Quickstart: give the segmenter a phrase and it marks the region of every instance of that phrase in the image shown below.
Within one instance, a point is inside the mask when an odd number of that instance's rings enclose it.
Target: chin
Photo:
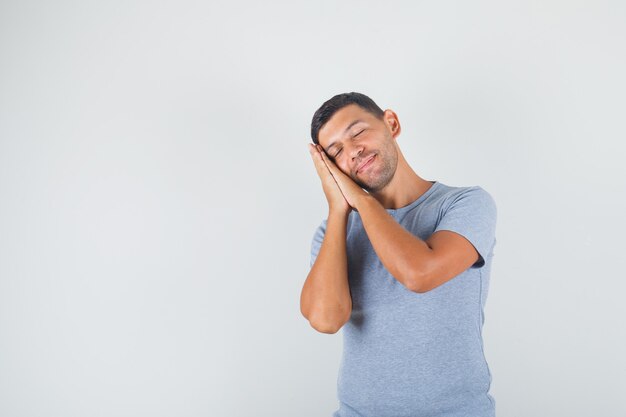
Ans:
[[[388,186],[391,182],[393,178],[393,176],[391,176],[391,177],[383,179],[384,180],[375,183],[363,184],[367,187],[362,187],[365,189],[369,192],[377,192],[381,191]]]

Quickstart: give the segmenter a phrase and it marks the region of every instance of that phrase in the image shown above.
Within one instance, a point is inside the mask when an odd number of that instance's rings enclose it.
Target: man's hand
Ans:
[[[332,160],[328,157],[323,149],[318,144],[317,148],[327,169],[331,174],[348,204],[353,208],[358,211],[359,202],[365,197],[370,195],[364,190],[350,177],[338,168]]]
[[[320,152],[319,148],[312,144],[309,144],[309,150],[319,177],[322,183],[323,190],[326,196],[329,206],[329,211],[336,212],[347,215],[351,211],[351,207],[346,200],[333,176],[325,163],[322,156],[323,150]]]

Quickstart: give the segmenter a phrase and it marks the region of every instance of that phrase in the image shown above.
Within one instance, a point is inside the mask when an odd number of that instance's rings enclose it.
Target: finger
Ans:
[[[324,150],[320,145],[316,145],[315,148],[319,154],[322,161],[324,165],[331,175],[335,178],[341,171],[337,168],[335,164]]]
[[[334,163],[323,150],[320,150],[320,155],[327,170],[331,176],[334,181],[343,193],[345,185],[345,179],[346,175],[340,170],[337,167]]]
[[[309,143],[309,148],[314,164],[319,176],[323,179],[327,179],[329,177],[333,177],[327,166],[324,162],[322,155],[316,147]]]
[[[316,148],[321,158],[324,162],[327,166],[328,165],[327,161],[329,160],[328,156],[321,146],[317,145]]]
[[[309,145],[309,151],[313,160],[316,165],[322,162],[323,162],[323,160],[321,155],[318,150],[314,145],[310,144]]]
[[[339,173],[341,172],[336,165],[328,156],[323,150],[320,150],[320,154],[323,161],[333,176],[337,175],[341,175]]]

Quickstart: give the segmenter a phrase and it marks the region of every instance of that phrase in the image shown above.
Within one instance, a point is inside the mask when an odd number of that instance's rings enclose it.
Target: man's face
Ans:
[[[390,182],[394,175],[397,167],[398,155],[393,136],[389,126],[384,120],[378,119],[373,115],[355,104],[351,104],[337,111],[331,118],[320,130],[318,136],[319,143],[341,171],[348,175],[362,188],[369,192],[376,192],[381,190]],[[384,118],[390,116],[394,119],[395,115],[386,110]]]

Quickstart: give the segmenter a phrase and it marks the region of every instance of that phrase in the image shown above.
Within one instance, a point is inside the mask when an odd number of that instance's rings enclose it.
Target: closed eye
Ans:
[[[335,158],[341,153],[342,149],[341,149],[334,155],[334,159]],[[360,131],[353,136],[354,137],[355,137],[361,134],[365,129],[364,129]]]

